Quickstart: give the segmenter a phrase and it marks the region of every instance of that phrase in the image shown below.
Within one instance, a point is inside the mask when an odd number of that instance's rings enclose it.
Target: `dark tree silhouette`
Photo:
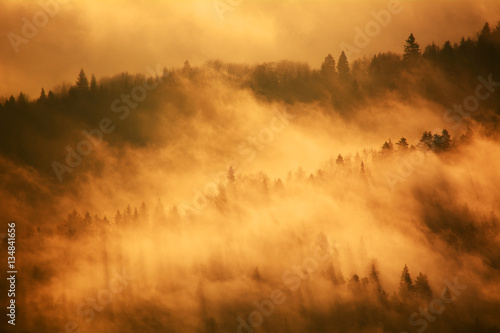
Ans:
[[[235,177],[233,168],[231,167],[233,166],[230,166],[227,172],[226,176],[227,180],[231,183],[235,181]]]
[[[341,80],[346,81],[350,79],[351,75],[350,71],[350,67],[345,53],[343,50],[339,58],[337,66],[338,75]]]
[[[432,42],[432,44],[426,46],[422,56],[426,59],[433,61],[436,61],[439,53],[439,47],[434,44],[436,43]]]
[[[393,144],[390,138],[388,141],[384,142],[384,144],[382,146],[382,153],[388,153],[393,151]]]
[[[481,31],[478,35],[478,42],[479,44],[484,43],[486,43],[489,39],[491,35],[491,30],[490,26],[488,22],[486,22],[483,27]]]
[[[339,154],[336,160],[336,164],[339,165],[343,165],[344,161],[344,159],[341,154]]]
[[[328,54],[321,66],[321,74],[324,78],[329,80],[333,79],[336,75],[336,66],[335,61],[331,54]]]
[[[450,41],[446,41],[443,46],[438,55],[438,59],[443,69],[444,69],[450,73],[454,73],[455,72],[454,63],[454,51],[453,46],[452,46]]]
[[[39,101],[45,101],[47,97],[44,89],[42,87],[40,97],[39,96]]]
[[[140,207],[140,211],[139,212],[141,217],[144,222],[148,222],[149,215],[147,206],[143,201]]]
[[[97,82],[94,74],[92,74],[90,84],[90,92],[92,93],[96,93],[97,91]]]
[[[404,60],[408,61],[409,60],[418,58],[420,55],[420,47],[418,43],[416,43],[416,40],[413,34],[410,34],[410,35],[406,41],[406,43],[404,47]]]
[[[14,96],[12,95],[11,95],[8,100],[4,103],[5,108],[14,108],[16,105],[16,100]]]
[[[429,132],[425,131],[423,134],[421,140],[420,138],[420,143],[424,145],[424,147],[428,148],[432,148],[433,144],[433,136],[431,132]]]
[[[409,298],[414,288],[413,284],[407,265],[405,264],[401,275],[399,287],[399,295],[404,299],[405,299]]]
[[[17,105],[22,106],[23,106],[27,105],[29,101],[28,100],[27,96],[22,92],[21,91],[17,98]]]
[[[433,137],[433,144],[436,150],[439,151],[446,151],[450,149],[452,144],[452,141],[448,131],[444,129],[443,128],[442,135],[435,134]]]
[[[79,91],[86,92],[89,90],[89,83],[86,75],[83,69],[81,69],[76,82],[76,86]]]
[[[403,151],[409,148],[407,147],[409,146],[407,142],[406,138],[402,137],[396,144],[398,147],[398,149]]]
[[[429,284],[428,280],[427,275],[421,273],[420,272],[415,281],[415,284],[414,289],[415,287],[415,292],[421,297],[426,300],[430,300],[432,297],[432,291]]]

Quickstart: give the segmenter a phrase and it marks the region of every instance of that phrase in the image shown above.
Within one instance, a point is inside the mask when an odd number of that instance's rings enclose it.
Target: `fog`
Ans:
[[[0,325],[2,332],[413,332],[499,332],[500,280],[499,214],[500,206],[499,84],[500,25],[494,27],[500,11],[498,2],[401,2],[405,9],[361,52],[342,61],[340,42],[353,43],[354,27],[366,24],[372,10],[387,8],[387,1],[241,2],[220,17],[212,2],[153,1],[145,5],[133,1],[90,3],[68,1],[32,39],[13,54],[11,45],[0,48],[2,75],[0,82],[0,218],[16,225],[16,326],[4,318]],[[38,10],[38,4],[13,1],[2,4],[2,31],[19,31],[20,18]],[[421,50],[412,53],[410,33],[416,36]],[[2,252],[10,245],[0,229]],[[0,287],[7,295],[11,282],[2,280]],[[439,47],[434,55],[426,46],[434,41]],[[328,52],[337,66],[329,67]]]

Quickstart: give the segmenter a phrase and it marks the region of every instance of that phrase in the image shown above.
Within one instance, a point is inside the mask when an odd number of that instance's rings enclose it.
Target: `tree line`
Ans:
[[[149,93],[147,99],[136,109],[146,116],[121,123],[107,139],[110,146],[119,146],[125,143],[140,146],[155,144],[158,140],[158,133],[165,133],[155,119],[167,115],[173,124],[198,112],[192,97],[198,97],[191,87],[203,87],[213,80],[220,80],[237,89],[250,89],[258,99],[291,103],[299,102],[303,103],[318,102],[325,107],[322,112],[347,117],[388,93],[409,100],[416,98],[423,98],[449,107],[457,102],[457,98],[474,91],[478,75],[493,75],[494,80],[500,80],[500,23],[493,30],[487,22],[474,38],[464,38],[454,43],[447,41],[441,47],[432,43],[422,49],[413,33],[402,45],[402,54],[387,52],[349,62],[345,53],[341,52],[337,60],[328,53],[319,69],[311,69],[308,64],[285,61],[253,65],[225,63],[216,60],[210,61],[201,67],[192,67],[187,60],[181,69],[165,69],[159,74],[163,82],[158,89]],[[88,76],[82,68],[73,84],[60,86],[47,91],[43,87],[38,98],[30,98],[21,91],[16,97],[0,98],[0,151],[2,155],[19,163],[34,167],[40,172],[52,175],[51,162],[59,157],[64,149],[64,143],[75,141],[75,128],[91,128],[110,112],[110,106],[113,101],[144,81],[158,79],[151,77],[122,73],[113,77],[96,79],[95,75]],[[500,96],[496,92],[486,101],[481,101],[485,106],[470,116],[474,120],[496,126],[500,112]],[[168,102],[169,108],[159,107]],[[186,80],[191,82],[191,86],[185,86]],[[168,139],[175,140],[174,132]],[[439,139],[433,135],[431,142]],[[447,149],[445,141],[443,149]]]

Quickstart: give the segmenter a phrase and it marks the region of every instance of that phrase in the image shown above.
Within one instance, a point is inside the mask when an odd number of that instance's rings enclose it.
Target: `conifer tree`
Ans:
[[[339,58],[337,66],[338,75],[341,80],[346,81],[350,79],[351,75],[350,71],[350,67],[345,53],[343,50]]]
[[[404,60],[406,61],[418,58],[420,55],[420,47],[412,33],[410,35],[406,41],[406,43],[404,47]]]

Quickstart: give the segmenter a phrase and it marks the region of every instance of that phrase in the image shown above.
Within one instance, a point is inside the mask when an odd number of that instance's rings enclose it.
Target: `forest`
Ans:
[[[17,294],[19,332],[380,332],[500,332],[500,226],[499,222],[500,150],[500,22],[457,40],[423,46],[410,30],[398,53],[387,52],[350,60],[345,53],[327,55],[319,68],[291,61],[245,64],[214,60],[192,67],[188,59],[180,69],[151,64],[146,75],[124,73],[100,78],[82,68],[73,82],[42,88],[38,97],[19,92],[0,98],[0,152],[2,220],[17,223],[17,256],[19,275]],[[0,286],[7,291],[8,281],[2,280]]]

